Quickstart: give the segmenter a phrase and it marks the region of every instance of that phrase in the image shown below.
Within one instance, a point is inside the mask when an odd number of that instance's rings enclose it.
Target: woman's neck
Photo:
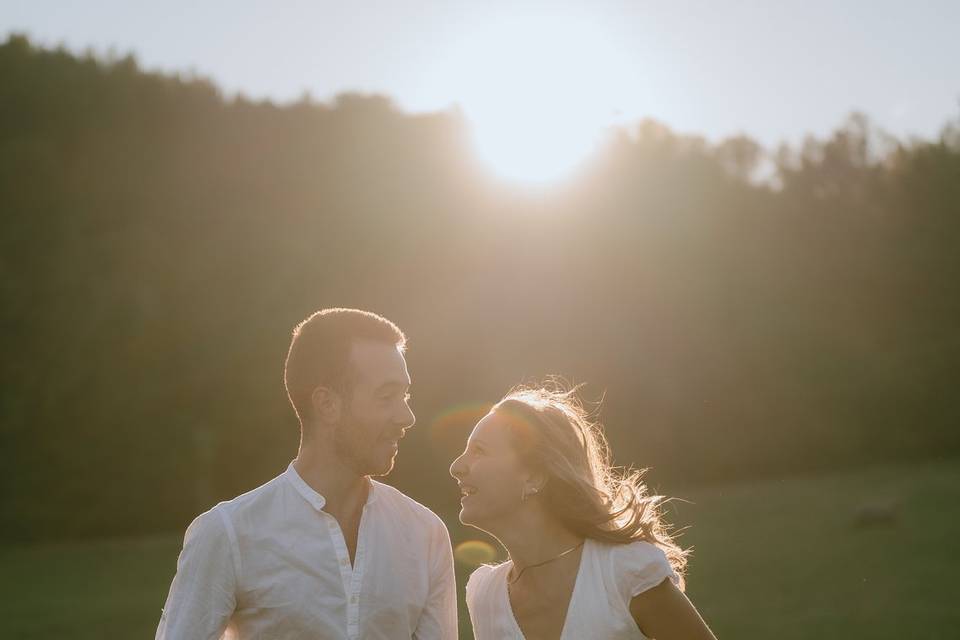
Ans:
[[[537,509],[530,509],[500,526],[490,533],[500,541],[508,552],[513,563],[517,570],[551,559],[583,542],[584,538],[570,531],[554,518]]]

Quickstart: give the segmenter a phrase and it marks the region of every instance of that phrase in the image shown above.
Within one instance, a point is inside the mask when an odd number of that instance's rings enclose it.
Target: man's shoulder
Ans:
[[[371,480],[378,495],[378,500],[383,500],[385,504],[407,516],[426,527],[434,528],[438,527],[446,531],[446,526],[440,517],[429,508],[392,486],[375,480]]]
[[[275,499],[278,492],[282,489],[283,474],[276,477],[253,489],[226,501],[222,501],[200,516],[202,518],[210,518],[217,517],[231,523],[249,513],[269,506]]]

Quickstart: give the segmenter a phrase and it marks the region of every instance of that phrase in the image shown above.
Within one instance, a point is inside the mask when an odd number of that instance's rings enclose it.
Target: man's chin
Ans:
[[[389,444],[385,446],[382,444],[373,451],[380,455],[371,456],[370,467],[373,470],[367,475],[376,476],[386,476],[393,470],[398,452],[398,446],[395,444]]]
[[[384,477],[390,474],[394,468],[394,464],[392,462],[388,467],[375,470],[367,474],[368,476],[373,477]]]
[[[389,475],[395,467],[395,453],[384,459],[376,461],[371,461],[367,475],[374,477],[381,477]]]

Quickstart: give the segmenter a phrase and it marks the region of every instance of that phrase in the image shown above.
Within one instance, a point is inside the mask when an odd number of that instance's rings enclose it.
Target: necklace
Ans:
[[[507,582],[509,586],[516,583],[527,569],[539,567],[557,560],[573,552],[582,546],[585,541],[581,541],[581,542],[555,556],[541,562],[529,565],[521,569],[514,579],[510,580],[508,575]]]

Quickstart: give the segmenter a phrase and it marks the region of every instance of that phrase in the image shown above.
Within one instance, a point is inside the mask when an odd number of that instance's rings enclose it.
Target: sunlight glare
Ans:
[[[460,101],[471,124],[477,153],[493,172],[506,179],[525,184],[549,184],[567,177],[583,164],[600,143],[605,129],[613,124],[619,85],[630,80],[615,49],[595,25],[569,17],[546,20],[518,20],[477,32],[462,41],[449,62],[457,69]]]

